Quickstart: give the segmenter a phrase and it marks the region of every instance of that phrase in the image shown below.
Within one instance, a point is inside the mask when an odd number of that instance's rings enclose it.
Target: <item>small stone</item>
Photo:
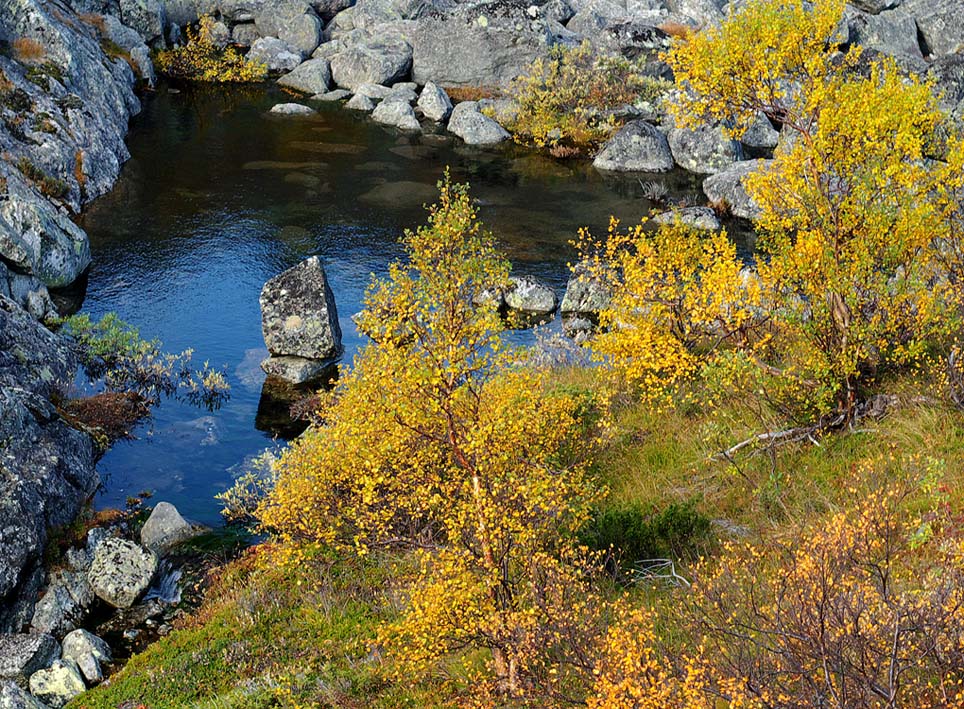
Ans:
[[[411,105],[405,102],[386,99],[375,108],[372,115],[372,119],[381,124],[393,126],[401,130],[414,132],[422,130],[420,124]]]
[[[362,95],[374,100],[380,100],[385,98],[390,94],[392,90],[391,88],[380,84],[370,83],[364,83],[354,89],[355,95]]]
[[[554,313],[558,305],[558,300],[556,294],[549,286],[530,276],[510,277],[511,284],[504,294],[505,303],[508,308],[530,315],[548,315]]]
[[[476,102],[463,102],[456,105],[453,110],[447,127],[450,132],[461,138],[466,143],[472,145],[493,145],[506,141],[512,136],[494,120],[478,111]]]
[[[561,310],[564,315],[596,315],[609,306],[612,294],[609,286],[600,278],[593,275],[589,266],[585,263],[579,263],[573,269],[561,305]]]
[[[319,58],[306,61],[289,73],[279,79],[277,83],[281,86],[312,95],[328,92],[331,84],[331,77],[328,59]]]
[[[113,659],[110,647],[103,639],[84,629],[77,629],[68,634],[64,639],[62,644],[63,652],[63,657],[77,661],[78,656],[91,655],[99,662],[110,663]]]
[[[2,681],[0,684],[0,709],[51,709],[31,695],[12,681]]]
[[[30,693],[54,709],[58,709],[64,706],[74,698],[86,691],[86,686],[77,664],[72,659],[56,660],[49,669],[40,670],[31,675],[29,682]]]

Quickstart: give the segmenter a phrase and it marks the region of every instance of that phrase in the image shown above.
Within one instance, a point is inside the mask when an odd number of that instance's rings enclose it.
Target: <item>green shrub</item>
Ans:
[[[681,503],[674,502],[659,511],[638,505],[600,510],[581,534],[582,542],[591,548],[609,553],[608,565],[611,572],[619,575],[631,571],[638,562],[657,559],[679,560],[696,557],[701,549],[709,543],[711,521],[697,510],[693,501]]]

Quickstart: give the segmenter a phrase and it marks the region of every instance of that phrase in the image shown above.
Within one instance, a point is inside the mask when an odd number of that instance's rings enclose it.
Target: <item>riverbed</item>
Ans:
[[[586,161],[559,161],[513,145],[484,150],[468,147],[442,132],[419,136],[403,135],[335,105],[322,106],[316,116],[301,118],[267,116],[270,106],[292,98],[274,89],[185,87],[177,90],[162,85],[132,124],[128,140],[132,155],[113,191],[92,204],[79,221],[90,237],[93,259],[82,309],[96,317],[112,311],[139,329],[143,338],[158,338],[169,352],[193,348],[194,360],[225,369],[232,397],[213,413],[173,399],[161,403],[150,422],[137,427],[132,440],[118,442],[98,464],[104,483],[96,501],[99,507],[123,506],[127,497],[146,491],[177,506],[185,515],[210,525],[219,523],[219,506],[214,496],[230,486],[235,476],[263,450],[280,447],[293,431],[262,396],[264,376],[258,365],[266,354],[261,334],[258,298],[263,282],[307,257],[322,257],[336,300],[348,364],[363,342],[352,321],[372,276],[385,274],[389,263],[403,255],[397,241],[405,229],[420,226],[446,166],[455,180],[469,182],[481,217],[513,263],[514,273],[538,276],[562,294],[576,253],[571,244],[581,226],[603,235],[611,215],[634,224],[656,206],[643,197],[645,178],[664,181],[672,199],[704,204],[699,177],[680,172],[659,176],[602,176]],[[532,334],[521,332],[514,339],[525,344]]]

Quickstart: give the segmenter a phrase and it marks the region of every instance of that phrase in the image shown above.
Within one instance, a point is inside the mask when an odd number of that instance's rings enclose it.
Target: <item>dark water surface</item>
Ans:
[[[456,180],[470,182],[483,220],[502,244],[518,273],[541,276],[562,294],[574,253],[569,243],[582,225],[604,234],[611,213],[633,223],[651,209],[636,178],[605,179],[585,163],[561,163],[512,146],[482,151],[439,136],[406,137],[338,107],[324,107],[320,116],[308,119],[266,116],[269,106],[288,98],[276,91],[189,89],[173,94],[163,87],[133,123],[128,141],[132,156],[113,192],[93,203],[80,222],[90,236],[94,260],[83,309],[96,317],[110,311],[139,328],[143,337],[160,339],[168,351],[194,350],[195,361],[225,367],[232,389],[230,402],[213,414],[176,401],[165,401],[133,441],[119,442],[99,464],[105,482],[98,505],[122,506],[126,497],[147,489],[178,506],[184,514],[210,524],[220,521],[215,494],[227,488],[247,459],[278,443],[274,432],[256,428],[264,377],[258,365],[264,355],[257,296],[266,280],[312,254],[322,256],[335,295],[349,363],[362,340],[349,317],[358,310],[371,273],[383,275],[389,262],[402,254],[396,241],[404,229],[424,223],[423,204],[434,200],[436,183],[447,165]],[[697,193],[697,179],[675,174],[668,177],[673,195]]]

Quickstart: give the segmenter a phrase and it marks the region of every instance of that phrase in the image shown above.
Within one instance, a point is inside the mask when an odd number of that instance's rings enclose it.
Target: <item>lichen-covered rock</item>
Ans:
[[[269,352],[275,356],[291,356],[317,360],[327,360],[338,356],[341,351],[341,332],[334,298],[319,257],[311,257],[268,281],[263,288],[260,297],[263,336]]]
[[[939,56],[949,56],[957,54],[964,50],[964,21],[962,21],[962,6],[960,0],[902,0],[899,7],[891,12],[913,18],[924,54]]]
[[[481,113],[478,109],[476,102],[467,102],[457,103],[452,112],[447,127],[450,132],[456,135],[469,145],[494,145],[510,139],[510,134],[493,119]]]
[[[49,667],[60,655],[60,647],[55,639],[48,634],[39,633],[15,634],[0,635],[0,680],[10,680],[21,686],[25,686],[31,675],[39,670]]]
[[[427,82],[423,88],[418,100],[417,105],[422,112],[424,116],[436,122],[444,122],[451,114],[453,109],[453,105],[446,91],[432,82]]]
[[[372,114],[372,119],[379,123],[392,126],[404,131],[417,132],[421,131],[421,126],[415,114],[414,110],[409,103],[403,101],[386,99],[375,108]]]
[[[49,633],[60,638],[78,627],[83,620],[94,600],[94,594],[88,582],[86,570],[77,570],[61,569],[51,573],[47,589],[36,605],[30,627],[37,632]]]
[[[331,86],[331,75],[328,59],[311,59],[304,62],[289,73],[281,77],[277,83],[281,86],[312,95],[328,91]]]
[[[158,553],[162,553],[183,542],[204,533],[205,529],[202,525],[190,522],[181,515],[174,505],[168,502],[159,502],[155,506],[147,520],[141,529],[140,535],[141,545]]]
[[[741,144],[725,135],[722,128],[714,126],[701,126],[695,129],[677,128],[669,131],[667,138],[673,158],[679,166],[691,172],[706,174],[716,173],[743,159],[743,154]]]
[[[487,2],[458,4],[451,12],[435,12],[418,21],[412,39],[413,50],[412,79],[421,85],[431,81],[446,86],[506,85],[515,77],[525,72],[534,59],[544,56],[555,41],[552,30],[544,18],[534,18],[527,12],[531,3],[500,0]]]
[[[130,608],[148,588],[158,568],[158,558],[155,553],[127,540],[116,538],[108,538],[101,542],[96,548],[88,575],[88,581],[96,596],[116,608]]]
[[[11,681],[0,681],[0,709],[50,709],[48,706]]]
[[[720,229],[721,225],[713,210],[707,207],[691,206],[664,212],[654,217],[653,221],[660,225],[679,223],[696,229],[714,231]]]
[[[560,309],[564,315],[590,315],[595,316],[610,305],[612,294],[611,289],[607,283],[597,276],[593,275],[587,264],[579,263],[573,268],[573,272],[569,279]]]
[[[626,124],[605,144],[592,164],[601,171],[625,172],[664,172],[673,169],[674,165],[673,155],[665,135],[654,126],[641,119]]]
[[[30,677],[29,684],[30,692],[40,700],[54,709],[59,709],[86,690],[86,686],[76,663],[69,659],[56,660],[48,669],[38,670]]]

